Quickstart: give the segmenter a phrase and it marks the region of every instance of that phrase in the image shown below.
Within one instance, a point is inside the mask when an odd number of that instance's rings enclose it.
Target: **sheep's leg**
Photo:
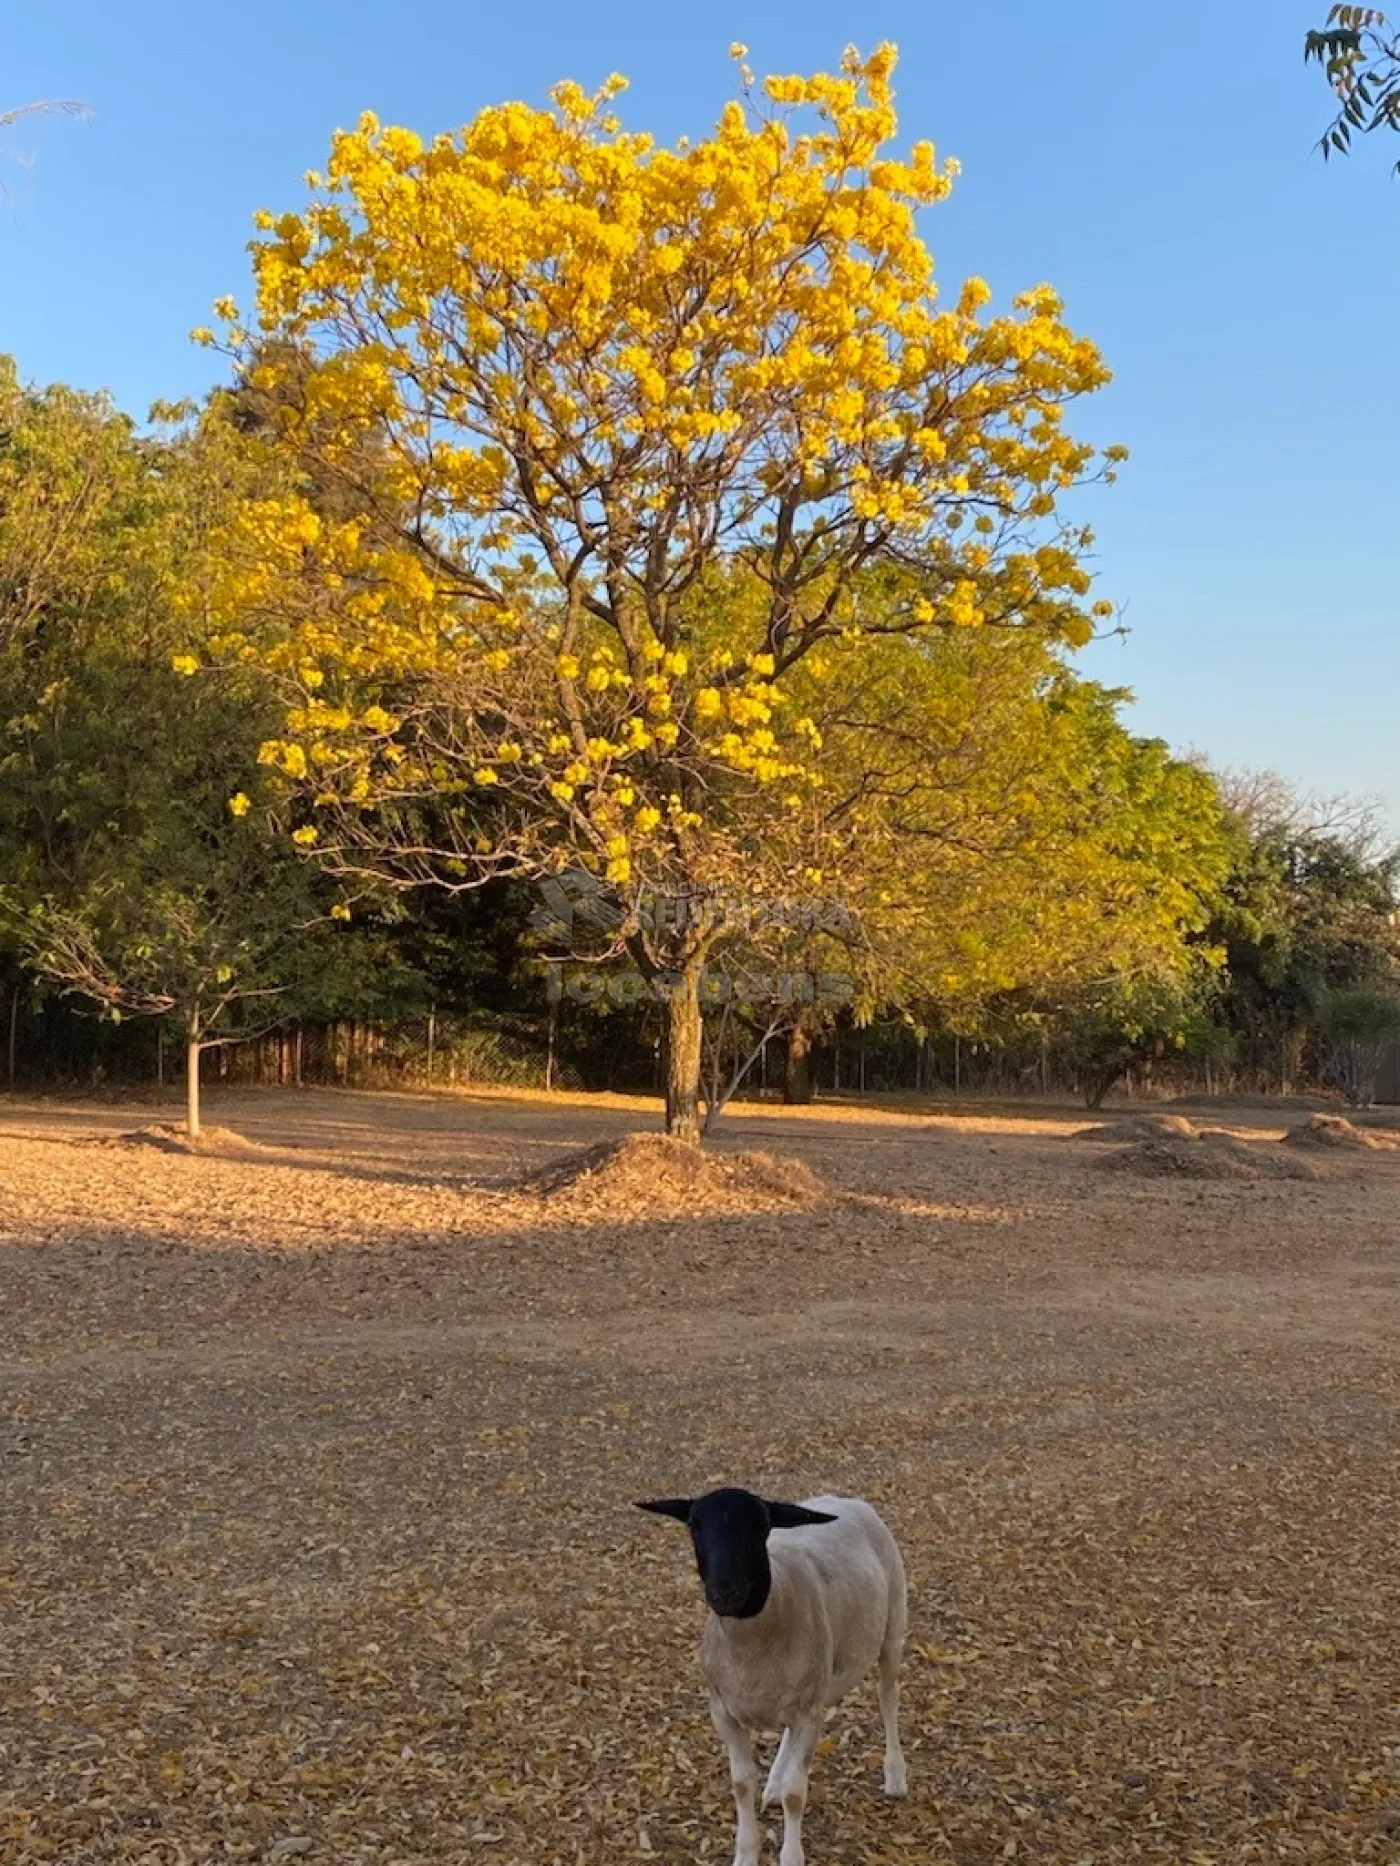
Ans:
[[[714,1725],[728,1752],[737,1819],[734,1866],[758,1866],[759,1834],[756,1805],[758,1774],[750,1735],[730,1714],[718,1695],[712,1693],[710,1703]]]
[[[879,1667],[879,1697],[885,1732],[884,1791],[890,1798],[902,1798],[907,1792],[906,1766],[900,1743],[898,1723],[899,1707],[899,1672],[902,1655],[902,1641],[887,1643],[881,1655]]]
[[[804,1866],[802,1826],[808,1791],[808,1769],[817,1744],[820,1728],[820,1715],[794,1722],[785,1732],[770,1782],[782,1804],[784,1820],[784,1834],[778,1866]]]

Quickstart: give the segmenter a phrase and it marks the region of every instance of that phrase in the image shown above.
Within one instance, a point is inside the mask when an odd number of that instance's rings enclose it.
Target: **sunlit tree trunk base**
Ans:
[[[191,1142],[199,1140],[201,1129],[200,1086],[200,1067],[201,1047],[198,1022],[192,1019],[188,1031],[186,1053],[186,1091],[187,1097],[186,1118],[187,1136]]]
[[[665,1045],[666,1081],[665,1131],[672,1137],[688,1145],[699,1146],[701,1138],[700,1102],[702,1067],[702,1016],[699,998],[699,967],[674,976],[666,1000],[667,1019]]]
[[[811,1059],[811,1039],[807,1030],[800,1022],[789,1032],[783,1090],[784,1102],[790,1105],[805,1105],[814,1099]]]

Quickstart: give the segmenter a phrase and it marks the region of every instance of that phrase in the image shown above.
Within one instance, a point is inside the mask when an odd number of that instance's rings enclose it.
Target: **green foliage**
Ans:
[[[1202,955],[1186,971],[1134,977],[1123,976],[1090,983],[1067,1000],[1050,1021],[1058,1050],[1077,1075],[1087,1106],[1098,1108],[1116,1082],[1133,1066],[1160,1060],[1219,1056],[1224,1046],[1212,1012],[1215,970]]]
[[[905,571],[885,567],[852,581],[863,629],[822,640],[790,670],[781,707],[806,720],[816,782],[756,784],[740,773],[713,871],[650,855],[656,888],[591,871],[599,915],[574,921],[567,946],[593,961],[622,949],[627,915],[666,942],[699,899],[710,957],[733,989],[710,997],[712,1098],[720,1102],[767,1036],[788,1039],[799,1093],[807,1049],[839,1020],[902,1017],[911,1029],[1018,1041],[1073,1067],[1092,1101],[1131,1067],[1156,1059],[1233,1060],[1257,1080],[1263,1058],[1320,1069],[1360,1099],[1371,1093],[1400,965],[1396,931],[1400,859],[1367,822],[1304,810],[1272,780],[1246,792],[1128,730],[1122,693],[1079,678],[1055,641],[1023,628],[895,626],[912,599]],[[7,987],[65,992],[113,1020],[163,1016],[203,1042],[232,1041],[291,1017],[405,1024],[439,1009],[545,1026],[621,1079],[653,1080],[652,1040],[661,1012],[652,991],[567,1006],[568,1039],[545,994],[540,896],[517,881],[484,881],[463,838],[492,836],[506,787],[380,799],[364,815],[392,813],[395,844],[431,852],[435,888],[386,890],[331,873],[299,813],[311,806],[264,762],[285,724],[284,697],[256,658],[219,665],[199,605],[228,515],[262,485],[264,432],[277,407],[245,386],[197,417],[186,409],[144,434],[97,395],[25,388],[0,359],[0,937]],[[752,565],[736,560],[692,592],[695,654],[708,659],[766,598]],[[300,483],[318,509],[345,519],[352,494],[305,469]]]
[[[174,666],[191,628],[183,600],[191,566],[231,482],[228,461],[190,430],[144,439],[102,399],[61,389],[25,391],[8,363],[0,372],[0,909],[12,944],[38,974],[112,1016],[171,1014],[202,1040],[236,1037],[289,1011],[345,995],[352,973],[369,965],[370,946],[332,931],[333,892],[271,819],[268,775],[257,754],[276,717],[264,684],[245,670],[185,679]]]
[[[1352,1106],[1367,1106],[1374,1098],[1376,1079],[1387,1050],[1400,1039],[1400,991],[1393,985],[1370,983],[1344,987],[1321,987],[1314,996],[1313,1011],[1331,1075]]]
[[[1122,720],[1125,694],[1078,678],[1053,645],[1023,633],[985,629],[939,632],[916,642],[895,635],[825,648],[811,684],[794,683],[794,703],[809,709],[821,736],[823,782],[816,795],[766,830],[779,871],[792,878],[791,914],[757,912],[733,933],[730,963],[735,977],[845,976],[863,1015],[900,1008],[925,1027],[949,1023],[969,1034],[1013,992],[1055,1001],[1087,980],[1184,971],[1230,861],[1229,840],[1214,781],[1194,765],[1172,758],[1163,744],[1133,737]],[[809,1033],[831,1022],[842,1006],[835,993],[824,1003],[793,1006]],[[860,592],[868,627],[875,632],[886,593],[875,580]],[[762,1023],[770,1014],[752,997],[747,1006]]]
[[[1339,803],[1311,807],[1279,785],[1256,781],[1234,800],[1231,867],[1207,933],[1225,952],[1220,1015],[1237,1036],[1242,1060],[1253,1074],[1291,1073],[1314,1026],[1319,993],[1385,982],[1395,976],[1400,954],[1396,925],[1400,854],[1368,815]]]
[[[1319,64],[1341,105],[1338,115],[1319,142],[1324,157],[1349,153],[1355,132],[1370,133],[1379,128],[1400,131],[1400,36],[1391,29],[1383,10],[1355,5],[1333,5],[1325,27],[1307,32],[1304,49],[1305,61]]]

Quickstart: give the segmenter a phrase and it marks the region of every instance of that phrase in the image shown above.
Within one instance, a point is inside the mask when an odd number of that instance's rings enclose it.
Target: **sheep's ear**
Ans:
[[[776,1501],[766,1501],[772,1528],[787,1529],[832,1522],[838,1520],[835,1515],[809,1509],[802,1505]]]
[[[683,1522],[689,1522],[693,1499],[683,1498],[670,1498],[636,1502],[635,1507],[653,1513],[672,1517]]]

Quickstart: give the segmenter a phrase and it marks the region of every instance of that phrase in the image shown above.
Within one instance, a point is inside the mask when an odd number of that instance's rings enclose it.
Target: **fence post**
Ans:
[[[11,1089],[15,1087],[17,1055],[17,1031],[20,997],[20,986],[17,982],[12,991],[8,1036],[8,1085]]]
[[[427,1086],[431,1088],[433,1079],[436,1030],[436,1006],[435,1001],[430,1008],[427,1027],[427,1043],[426,1074]]]
[[[164,1046],[163,1023],[157,1023],[157,1080],[158,1088],[163,1089],[164,1085]]]
[[[954,1044],[954,1077],[955,1097],[961,1094],[961,1042],[960,1035],[955,1033]]]
[[[554,1085],[556,1033],[557,1025],[557,1003],[552,1001],[550,1005],[548,1025],[545,1088],[546,1093],[552,1092]]]

